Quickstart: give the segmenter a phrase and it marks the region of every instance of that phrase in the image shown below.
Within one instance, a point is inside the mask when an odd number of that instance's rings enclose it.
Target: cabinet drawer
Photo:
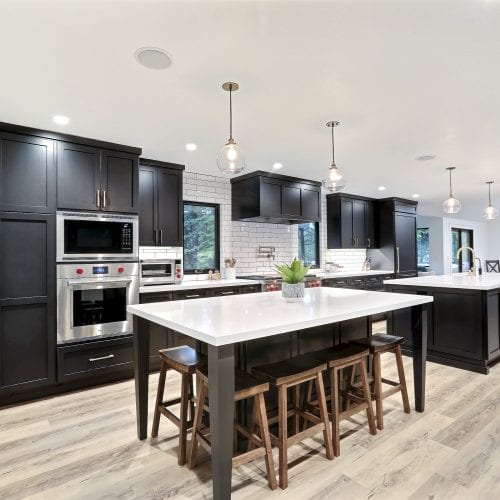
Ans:
[[[166,292],[163,292],[159,293],[144,293],[140,294],[140,304],[151,303],[168,301],[172,300],[172,293]]]
[[[261,289],[261,285],[249,285],[247,286],[243,286],[239,288],[239,292],[240,294],[257,293],[262,291]]]
[[[363,289],[365,288],[365,278],[349,278],[348,281],[348,285],[350,288]]]
[[[205,289],[199,290],[201,289],[195,289],[191,290],[181,290],[172,292],[171,300],[178,300],[193,299],[202,298],[210,296],[210,291]]]
[[[348,286],[348,282],[347,278],[343,279],[331,279],[323,280],[322,282],[322,286],[333,287],[346,287]]]
[[[117,339],[58,347],[58,381],[60,382],[72,379],[79,379],[104,373],[108,373],[121,370],[125,368],[132,368],[134,364],[133,347],[132,335]]]
[[[218,296],[216,297],[223,296],[228,296],[235,295],[239,294],[239,288],[237,287],[218,287],[211,290],[211,293],[213,297]]]

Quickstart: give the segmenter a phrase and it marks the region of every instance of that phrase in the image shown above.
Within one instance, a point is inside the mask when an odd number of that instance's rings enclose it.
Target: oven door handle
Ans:
[[[68,280],[67,282],[67,286],[75,286],[98,285],[106,285],[123,284],[132,282],[132,279],[121,279],[121,280],[99,281],[87,281],[83,282],[79,280]]]

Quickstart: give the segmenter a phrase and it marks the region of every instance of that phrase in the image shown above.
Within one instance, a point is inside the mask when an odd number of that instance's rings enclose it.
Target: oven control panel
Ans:
[[[57,277],[60,278],[72,279],[79,278],[88,278],[111,277],[129,276],[138,275],[138,263],[121,262],[123,263],[98,263],[90,264],[86,263],[64,264],[58,264],[57,269]]]

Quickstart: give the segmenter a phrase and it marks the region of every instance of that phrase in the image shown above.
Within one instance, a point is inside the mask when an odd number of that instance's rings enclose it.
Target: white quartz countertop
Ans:
[[[463,289],[480,290],[490,290],[500,288],[500,273],[485,273],[482,275],[475,276],[464,273],[458,274],[438,275],[399,279],[384,280],[384,284],[408,286],[430,287]]]
[[[402,294],[324,287],[306,289],[303,302],[295,303],[286,302],[280,292],[271,292],[153,303],[127,306],[128,312],[158,324],[175,330],[198,340],[217,346],[255,339],[326,324],[333,323],[432,302],[432,297],[409,294]]]
[[[138,293],[152,293],[172,291],[200,289],[206,288],[229,287],[248,285],[254,285],[259,283],[258,281],[243,279],[222,279],[218,280],[202,280],[184,281],[178,284],[161,285],[141,286]]]
[[[395,272],[391,270],[371,270],[369,271],[359,271],[355,272],[351,271],[327,272],[320,272],[314,273],[311,271],[314,275],[315,273],[318,278],[335,278],[354,277],[361,276],[366,277],[379,275],[392,274]]]

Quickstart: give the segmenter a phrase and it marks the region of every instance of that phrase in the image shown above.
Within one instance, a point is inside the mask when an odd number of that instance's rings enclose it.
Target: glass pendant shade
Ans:
[[[221,86],[224,90],[229,92],[229,119],[230,129],[229,138],[227,142],[220,150],[217,156],[217,164],[222,173],[230,175],[234,175],[240,173],[245,169],[246,165],[243,153],[241,149],[237,144],[232,136],[232,92],[239,89],[239,84],[232,82],[226,82]]]
[[[342,190],[345,186],[345,178],[343,173],[333,162],[328,171],[328,179],[326,183],[327,189],[332,192],[338,192]]]
[[[241,149],[234,140],[229,140],[220,150],[217,156],[217,163],[218,167],[223,173],[233,175],[242,172],[246,166],[243,153]]]
[[[484,209],[483,213],[483,217],[487,220],[495,220],[498,216],[498,209],[492,206],[491,201],[491,185],[494,181],[489,181],[485,183],[488,184],[489,198],[489,202],[488,206]]]
[[[449,173],[449,186],[450,190],[448,199],[445,200],[442,204],[443,209],[444,213],[449,214],[455,214],[459,212],[461,208],[461,204],[459,200],[454,197],[452,191],[452,182],[451,178],[452,176],[452,172],[456,167],[449,167],[446,169]]]

